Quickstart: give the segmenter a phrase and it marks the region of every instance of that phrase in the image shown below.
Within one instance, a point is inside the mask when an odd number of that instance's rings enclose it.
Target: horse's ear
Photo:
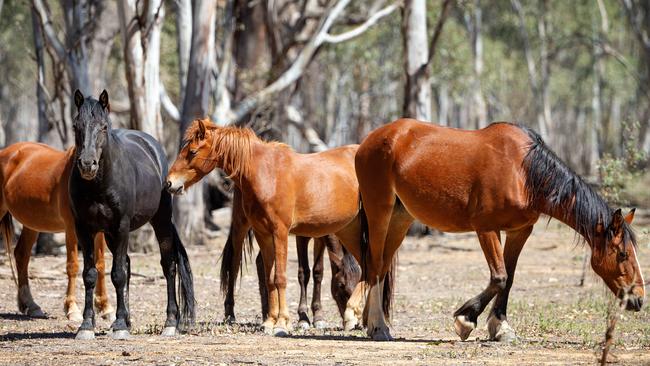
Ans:
[[[81,93],[79,89],[76,89],[74,95],[74,99],[76,107],[79,109],[82,105],[84,101],[84,97],[82,93]]]
[[[196,136],[199,140],[203,140],[205,137],[206,132],[206,128],[204,123],[203,120],[199,119],[198,121],[198,125],[199,129]]]
[[[619,232],[620,231],[623,225],[624,219],[621,209],[619,207],[613,214],[611,227],[615,233]]]
[[[105,110],[110,111],[109,97],[107,91],[105,90],[103,90],[99,97],[99,100],[100,104]]]
[[[632,222],[634,218],[636,208],[632,208],[629,213],[625,215],[624,219],[627,223],[629,226]]]

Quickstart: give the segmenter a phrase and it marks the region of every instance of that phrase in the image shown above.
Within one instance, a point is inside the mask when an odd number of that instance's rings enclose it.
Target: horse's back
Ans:
[[[308,236],[320,236],[337,230],[356,216],[358,208],[358,183],[354,168],[354,157],[359,145],[347,145],[312,154],[300,154],[294,153],[292,166],[293,184],[295,188],[295,197],[294,226],[293,233],[302,233]]]
[[[445,231],[470,231],[476,224],[473,220],[480,220],[483,214],[512,210],[523,210],[526,204],[525,179],[521,169],[530,139],[526,133],[516,125],[505,123],[497,123],[480,130],[463,130],[429,124],[409,119],[402,119],[381,127],[370,134],[360,147],[356,162],[359,179],[369,181],[382,176],[400,198],[411,214],[429,225]]]
[[[167,174],[167,169],[166,157],[163,149],[159,142],[152,136],[142,131],[126,129],[113,130],[114,135],[120,142],[125,151],[129,161],[133,164],[136,172],[149,171],[155,173],[162,184]]]

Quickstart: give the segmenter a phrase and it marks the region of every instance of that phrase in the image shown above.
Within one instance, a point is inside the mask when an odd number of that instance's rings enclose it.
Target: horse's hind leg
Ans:
[[[507,277],[500,240],[500,234],[497,230],[487,232],[477,232],[480,244],[489,267],[490,273],[490,281],[486,289],[479,294],[465,303],[454,313],[455,321],[455,331],[463,341],[467,339],[472,331],[476,328],[478,317],[495,295],[505,289],[507,281]]]
[[[516,336],[514,331],[507,322],[507,308],[509,292],[513,283],[516,266],[519,255],[526,241],[532,232],[533,225],[517,231],[507,232],[505,245],[503,251],[504,260],[507,274],[507,281],[504,289],[498,293],[495,300],[487,322],[490,339],[503,342],[509,342],[515,340]]]
[[[315,239],[313,255],[314,255],[313,276],[313,287],[312,302],[311,306],[313,314],[314,327],[320,329],[324,329],[326,326],[322,310],[321,299],[321,290],[324,268],[323,258],[326,244],[323,242],[327,238],[319,238]]]
[[[24,226],[14,251],[18,276],[18,293],[17,298],[19,311],[31,317],[44,317],[45,315],[39,306],[35,302],[32,297],[29,284],[28,273],[28,266],[32,248],[38,236],[39,233]]]
[[[298,280],[300,287],[300,300],[298,310],[298,315],[299,319],[298,326],[303,329],[309,329],[311,325],[308,314],[309,308],[307,298],[307,288],[310,277],[310,269],[308,253],[308,245],[311,238],[308,237],[296,236],[296,246],[298,257]]]

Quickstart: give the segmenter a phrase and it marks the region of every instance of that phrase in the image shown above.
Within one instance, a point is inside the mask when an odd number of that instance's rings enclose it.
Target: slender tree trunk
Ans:
[[[188,73],[181,115],[181,136],[195,118],[202,118],[208,115],[209,100],[211,88],[212,72],[215,58],[214,54],[216,9],[217,5],[217,0],[195,0],[192,5],[192,31]],[[181,235],[184,240],[196,243],[202,242],[205,223],[204,183],[199,182],[183,196],[179,197],[175,205],[175,219]]]
[[[431,92],[430,79],[427,65],[429,57],[426,16],[426,0],[406,0],[402,12],[402,26],[404,50],[404,66],[406,77],[406,82],[404,100],[402,111],[403,117],[410,117],[425,121],[431,121]]]
[[[176,26],[178,41],[179,71],[180,100],[183,101],[186,87],[188,70],[189,66],[192,37],[192,2],[189,0],[176,0],[174,1],[176,13]]]
[[[138,10],[136,0],[119,0],[118,9],[124,49],[125,68],[130,104],[130,128],[138,129],[150,134],[159,140],[163,139],[162,120],[160,109],[160,78],[159,67],[160,45],[160,35],[164,13],[164,8],[162,0],[145,1]],[[139,12],[144,12],[139,21],[137,19]]]
[[[472,96],[470,112],[471,124],[473,128],[482,128],[487,126],[487,106],[482,91],[482,85],[481,81],[483,70],[483,51],[482,28],[482,12],[480,0],[474,0],[473,12],[465,14],[465,22],[470,36],[473,61],[473,66],[474,78],[472,88]]]

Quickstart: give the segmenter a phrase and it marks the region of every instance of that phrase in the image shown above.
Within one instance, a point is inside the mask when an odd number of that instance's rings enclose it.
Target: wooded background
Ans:
[[[317,151],[344,144],[357,143],[372,129],[404,115],[468,130],[482,127],[493,121],[515,121],[538,130],[549,144],[574,170],[605,186],[619,187],[622,174],[645,171],[650,143],[650,3],[646,0],[502,0],[498,1],[404,0],[195,0],[62,0],[0,1],[0,146],[24,140],[41,141],[62,148],[72,145],[71,119],[74,112],[72,94],[77,87],[86,95],[97,96],[103,88],[110,92],[113,126],[142,129],[163,142],[170,160],[175,158],[182,132],[195,117],[209,116],[218,123],[251,126],[264,138],[283,140],[300,152]],[[199,243],[211,209],[223,204],[224,184],[218,175],[176,201],[176,220],[183,236]]]

